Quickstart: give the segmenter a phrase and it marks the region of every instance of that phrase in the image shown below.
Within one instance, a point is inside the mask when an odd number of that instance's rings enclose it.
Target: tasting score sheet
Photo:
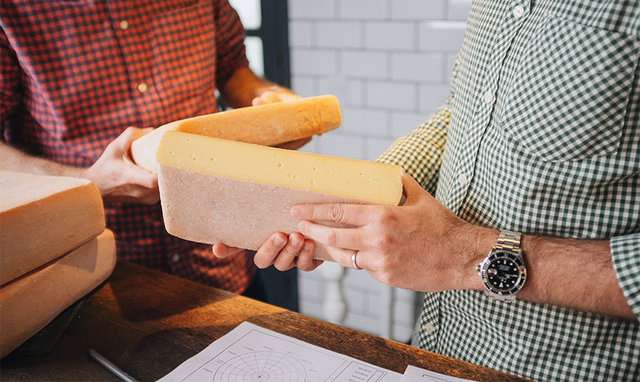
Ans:
[[[244,321],[236,328],[210,345],[202,351],[179,366],[157,382],[227,382],[236,381],[285,382],[347,382],[352,381],[383,382],[399,382],[403,379],[401,374],[283,335]]]

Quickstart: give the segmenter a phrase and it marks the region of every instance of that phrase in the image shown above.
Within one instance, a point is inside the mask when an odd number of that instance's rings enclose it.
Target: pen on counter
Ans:
[[[114,364],[92,349],[89,350],[89,355],[95,360],[106,368],[121,379],[126,382],[139,382],[119,368]]]

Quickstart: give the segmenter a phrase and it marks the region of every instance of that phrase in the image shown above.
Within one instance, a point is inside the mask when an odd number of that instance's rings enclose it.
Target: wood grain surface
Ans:
[[[112,276],[84,302],[52,351],[42,356],[22,356],[11,354],[0,361],[0,376],[3,381],[121,381],[88,356],[89,349],[94,349],[138,381],[153,381],[160,378],[244,321],[250,322],[285,335],[401,373],[410,365],[462,378],[478,381],[525,381],[516,377],[478,366],[313,318],[125,262],[119,261]]]

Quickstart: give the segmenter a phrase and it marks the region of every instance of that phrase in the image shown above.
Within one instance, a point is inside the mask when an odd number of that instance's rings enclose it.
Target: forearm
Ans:
[[[603,315],[637,321],[621,289],[614,269],[608,240],[594,240],[539,237],[523,235],[521,245],[527,269],[527,281],[518,295],[519,299]],[[482,230],[479,237],[475,260],[481,261],[489,252],[497,240],[498,230]],[[471,289],[482,290],[477,274],[468,276],[474,279]]]
[[[258,77],[248,68],[238,68],[226,83],[219,85],[219,90],[223,100],[227,105],[233,108],[238,108],[252,105],[252,100],[274,86],[276,86],[276,84]]]
[[[522,298],[544,303],[552,304],[603,315],[628,319],[637,321],[636,317],[631,310],[621,289],[613,265],[608,240],[589,240],[546,238],[526,236],[523,239],[523,250],[526,257],[527,251],[531,253],[530,259],[526,260],[531,282],[522,289]]]
[[[116,202],[154,204],[159,200],[157,177],[133,163],[129,158],[128,152],[132,141],[140,137],[150,130],[129,128],[108,145],[98,160],[90,167],[84,168],[69,166],[44,159],[31,156],[5,143],[0,143],[0,169],[19,172],[24,172],[43,175],[49,175],[82,178],[92,181],[97,185],[105,202]]]
[[[83,177],[85,169],[66,165],[58,163],[42,158],[35,157],[21,151],[3,142],[0,142],[0,168],[3,170],[18,172],[29,173],[41,175],[50,175],[76,177]]]

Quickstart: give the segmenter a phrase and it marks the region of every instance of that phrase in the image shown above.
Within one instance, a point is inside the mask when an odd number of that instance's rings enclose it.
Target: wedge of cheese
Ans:
[[[160,194],[166,229],[171,234],[188,240],[205,243],[223,243],[230,246],[256,250],[275,232],[293,233],[297,231],[298,220],[291,217],[290,210],[294,205],[308,203],[348,203],[398,205],[402,197],[402,167],[367,161],[325,156],[231,141],[178,132],[167,132],[162,139],[158,152]],[[324,260],[332,260],[322,245],[317,245],[315,257]]]
[[[51,262],[11,282],[0,287],[0,336],[2,343],[0,350],[0,358],[8,354],[43,328],[61,312],[92,290],[109,277],[115,265],[116,259],[115,242],[113,233],[107,229],[99,236]]]
[[[105,220],[102,199],[96,185],[86,180],[73,178],[46,176],[0,171],[0,286],[23,274],[36,268],[94,238],[105,229]]]
[[[304,138],[336,129],[341,124],[341,116],[339,103],[336,97],[329,95],[312,97],[289,102],[283,102],[251,107],[242,108],[191,118],[170,123],[162,126],[133,142],[131,148],[131,154],[135,163],[151,172],[157,173],[156,151],[163,135],[166,131],[178,131],[262,145],[274,145]]]

